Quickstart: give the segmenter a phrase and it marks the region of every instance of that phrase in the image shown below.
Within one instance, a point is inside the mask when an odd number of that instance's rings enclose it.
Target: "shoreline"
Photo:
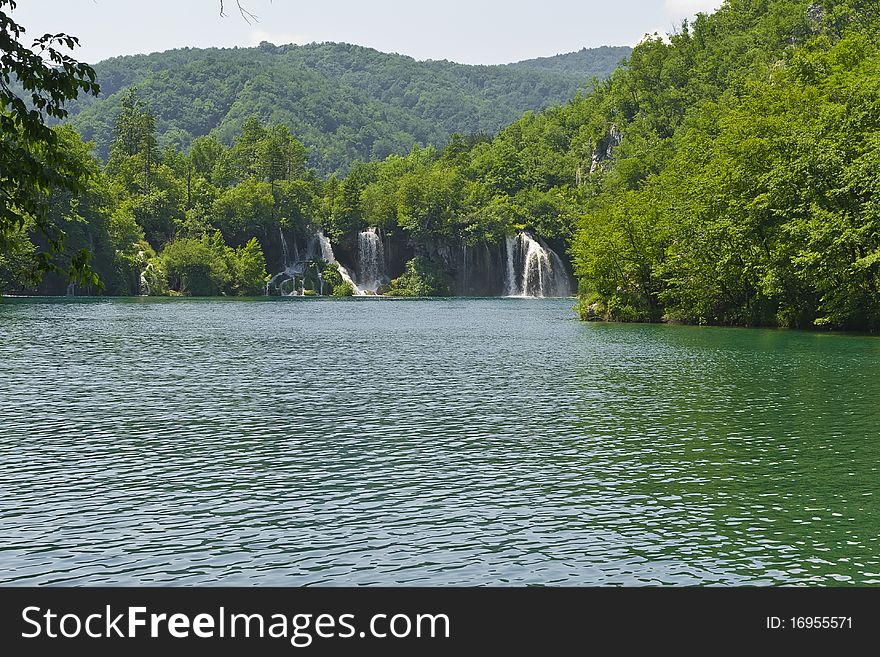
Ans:
[[[398,301],[403,302],[426,301],[436,302],[451,301],[569,301],[575,304],[571,307],[572,318],[585,325],[686,327],[688,328],[758,330],[801,333],[819,335],[830,335],[879,338],[880,331],[838,329],[817,327],[797,327],[723,324],[698,324],[671,320],[649,321],[624,321],[599,318],[583,319],[578,310],[577,297],[535,297],[513,296],[481,297],[448,296],[442,297],[414,297],[383,295],[374,295],[343,297],[323,296],[132,296],[80,296],[0,295],[0,306],[7,300],[19,303],[34,302],[69,303],[89,303],[113,301],[134,302],[238,302],[317,302],[321,301],[338,302],[361,302]]]

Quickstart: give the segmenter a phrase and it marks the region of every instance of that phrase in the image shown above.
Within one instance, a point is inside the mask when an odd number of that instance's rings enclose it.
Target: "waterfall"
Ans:
[[[565,297],[572,296],[572,289],[570,280],[564,264],[559,256],[543,242],[524,231],[515,236],[507,236],[507,267],[505,279],[505,294],[509,296],[530,297]]]
[[[549,254],[540,244],[529,236],[524,233],[520,236],[524,243],[525,251],[521,292],[524,296],[545,297],[545,282],[553,272]]]
[[[340,263],[337,262],[336,265],[344,282],[349,284],[351,287],[355,296],[364,296],[368,294],[357,285],[350,271]]]
[[[319,231],[316,236],[320,247],[321,255],[322,259],[331,264],[336,264],[335,254],[334,254],[330,240],[326,237],[322,231]]]
[[[273,288],[282,296],[304,296],[304,279],[302,283],[302,289],[297,288],[297,278],[303,279],[307,269],[307,262],[301,260],[296,242],[294,239],[292,255],[283,230],[280,226],[279,232],[282,250],[283,266],[283,271],[273,276],[266,284],[266,295],[268,296]],[[289,282],[289,291],[284,290]]]
[[[290,256],[288,245],[282,228],[279,227],[279,230],[281,241],[283,260],[282,264],[286,267],[291,263]]]
[[[381,285],[388,282],[385,270],[384,248],[381,237],[376,228],[370,228],[358,234],[359,268],[358,277],[359,285],[361,289],[375,294]]]
[[[554,283],[554,292],[553,296],[560,297],[570,297],[575,296],[575,290],[571,279],[568,275],[565,265],[559,255],[554,251],[548,247],[548,251],[551,257],[552,265],[552,270],[555,276]]]
[[[506,248],[507,256],[506,260],[505,293],[506,296],[517,296],[518,292],[518,287],[516,279],[516,271],[514,261],[514,255],[516,248],[517,240],[517,236],[507,236],[506,241]]]
[[[366,292],[359,287],[355,282],[349,270],[336,260],[329,238],[324,235],[320,230],[317,234],[317,239],[320,247],[322,259],[331,264],[336,266],[344,282],[350,285],[355,296],[365,296]]]
[[[155,273],[155,267],[151,261],[140,274],[140,296],[150,296],[152,292],[149,280],[150,275]]]

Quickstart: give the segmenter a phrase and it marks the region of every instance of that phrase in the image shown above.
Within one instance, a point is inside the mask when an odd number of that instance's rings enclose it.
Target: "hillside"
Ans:
[[[248,116],[255,114],[263,121],[286,124],[312,151],[311,163],[324,173],[345,169],[355,160],[373,160],[407,152],[416,144],[444,144],[453,132],[493,134],[529,110],[539,110],[571,99],[580,90],[586,90],[593,77],[606,78],[629,52],[629,48],[603,48],[507,66],[468,66],[445,61],[423,61],[347,44],[275,45],[264,43],[253,49],[185,49],[153,54],[114,58],[95,65],[103,92],[98,99],[86,99],[71,106],[71,123],[87,139],[96,141],[100,155],[106,158],[124,91],[136,85],[156,117],[160,144],[186,149],[193,139],[215,130],[222,141],[229,144]]]
[[[630,56],[633,49],[625,46],[604,46],[600,48],[590,49],[585,48],[576,52],[561,54],[550,57],[544,57],[508,64],[509,68],[520,69],[530,69],[561,72],[580,76],[606,78],[619,64],[623,60]]]

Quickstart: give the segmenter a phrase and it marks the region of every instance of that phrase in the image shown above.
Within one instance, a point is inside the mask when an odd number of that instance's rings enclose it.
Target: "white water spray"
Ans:
[[[384,245],[376,228],[370,228],[358,234],[359,267],[358,278],[360,289],[375,294],[382,285],[389,281],[385,273]]]
[[[517,296],[518,290],[516,271],[514,261],[514,255],[516,248],[518,236],[508,236],[506,239],[506,248],[507,256],[506,261],[505,296]]]
[[[548,246],[528,233],[522,232],[515,236],[508,236],[507,241],[507,264],[505,280],[505,292],[506,296],[529,297],[565,297],[572,296],[571,282],[561,258]]]
[[[150,261],[140,275],[140,296],[150,296],[152,293],[152,289],[149,281],[152,276],[155,276],[155,269],[154,264]]]
[[[299,258],[299,252],[296,242],[293,243],[293,255],[290,249],[283,230],[279,227],[284,270],[274,276],[267,282],[266,289],[267,297],[270,293],[270,290],[275,289],[283,296],[305,296],[305,283],[304,278],[306,271],[307,263]],[[297,281],[298,277],[302,281],[298,289]]]
[[[367,293],[356,284],[349,270],[336,260],[329,238],[325,236],[323,232],[318,232],[317,237],[321,252],[321,258],[327,262],[336,266],[344,282],[350,285],[355,296],[365,296]]]

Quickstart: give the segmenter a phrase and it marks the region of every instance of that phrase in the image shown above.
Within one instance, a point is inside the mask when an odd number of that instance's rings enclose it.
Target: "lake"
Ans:
[[[0,583],[27,585],[530,585],[880,584],[880,339],[786,331],[580,323],[569,300],[490,299],[406,300],[3,299],[0,313]]]

